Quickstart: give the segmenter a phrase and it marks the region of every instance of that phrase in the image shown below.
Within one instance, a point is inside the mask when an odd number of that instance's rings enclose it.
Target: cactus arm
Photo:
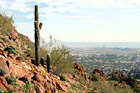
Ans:
[[[43,23],[41,21],[39,25],[40,31],[43,25]]]

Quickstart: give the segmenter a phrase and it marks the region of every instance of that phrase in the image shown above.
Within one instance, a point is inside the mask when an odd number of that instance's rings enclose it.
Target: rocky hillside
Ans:
[[[64,55],[58,55],[59,51],[55,50],[54,49],[55,56],[53,56],[53,59],[57,58],[61,59],[59,61],[60,64],[55,64],[55,61],[52,65],[54,64],[56,70],[52,69],[50,73],[48,73],[47,69],[47,65],[41,66],[43,65],[35,66],[34,63],[34,44],[28,37],[23,35],[19,33],[18,32],[15,27],[11,24],[9,28],[10,29],[5,29],[2,27],[0,34],[0,93],[132,93],[137,92],[135,93],[140,93],[140,86],[133,78],[129,78],[124,75],[120,72],[114,72],[110,75],[108,76],[103,73],[104,72],[99,69],[95,69],[91,75],[87,75],[85,67],[81,66],[77,63],[69,65],[65,59],[65,55],[63,58],[62,56]],[[64,74],[64,71],[58,74],[57,71],[63,69],[65,65],[66,69]],[[68,73],[71,71],[72,72],[73,70],[73,73]],[[73,68],[71,67],[69,66],[73,66]],[[62,59],[59,58],[62,57]],[[64,50],[65,52],[65,47]],[[64,61],[66,62],[61,62]],[[60,66],[55,66],[58,65]]]
[[[17,32],[18,31],[14,28],[16,27],[12,27],[12,29],[10,33],[8,35],[4,34],[0,34],[0,49],[3,50],[8,47],[11,46],[15,49],[16,54],[17,52],[17,56],[20,55],[26,57],[27,57],[30,55],[27,53],[32,52],[33,52],[34,46],[33,42],[31,42],[31,41],[28,37],[21,34]]]
[[[10,93],[14,92],[15,93],[50,93],[67,92],[72,90],[73,89],[69,89],[73,84],[77,84],[81,86],[81,89],[77,91],[86,91],[87,89],[88,88],[73,79],[77,77],[75,76],[69,75],[71,74],[62,73],[62,75],[55,75],[52,73],[47,73],[47,69],[46,66],[38,66],[38,67],[31,63],[34,61],[29,53],[33,53],[32,52],[34,48],[33,44],[29,38],[17,32],[17,30],[13,27],[10,34],[7,35],[3,34],[0,35],[0,93],[3,91]],[[67,76],[67,80],[66,78]]]
[[[8,53],[8,51],[1,50],[0,55],[0,86],[3,91],[18,93],[50,93],[67,92],[71,90],[69,88],[73,85],[80,85],[81,89],[77,90],[80,91],[87,91],[87,86],[84,85],[74,80],[78,76],[73,76],[69,74],[63,73],[61,76],[57,76],[52,73],[47,73],[46,68],[41,66],[37,67],[36,66],[32,64],[30,59],[26,60],[24,60],[21,56],[17,56],[17,57],[12,53]]]

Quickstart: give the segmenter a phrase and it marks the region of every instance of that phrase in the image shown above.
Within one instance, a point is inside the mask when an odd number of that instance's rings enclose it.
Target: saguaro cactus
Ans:
[[[44,65],[44,59],[45,58],[41,57],[40,62],[43,67]]]
[[[48,54],[46,59],[47,63],[47,70],[49,74],[50,71],[50,56]]]
[[[34,23],[35,31],[35,52],[36,64],[38,67],[40,60],[40,31],[42,27],[43,23],[41,21],[39,24],[39,18],[38,9],[38,5],[35,5],[35,13],[34,11],[35,15],[35,19]]]

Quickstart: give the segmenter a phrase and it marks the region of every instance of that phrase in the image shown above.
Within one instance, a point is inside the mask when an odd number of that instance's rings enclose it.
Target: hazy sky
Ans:
[[[140,0],[0,0],[0,11],[1,13],[6,12],[6,14],[10,15],[14,15],[15,24],[19,32],[20,32],[30,37],[31,40],[35,39],[34,38],[34,5],[38,3],[39,7],[40,21],[43,22],[43,26],[41,32],[41,36],[47,39],[50,35],[51,35],[58,40],[65,41],[80,41],[87,42],[85,41],[92,42],[140,42]]]

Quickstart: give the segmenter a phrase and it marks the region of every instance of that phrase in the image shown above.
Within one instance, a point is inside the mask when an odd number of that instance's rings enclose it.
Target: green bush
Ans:
[[[6,80],[8,84],[14,85],[16,81],[16,78],[12,77],[14,76],[9,77],[10,76],[6,77]]]
[[[4,51],[9,51],[7,52],[12,53],[16,55],[17,56],[18,55],[14,47],[13,46],[9,46],[5,48]]]
[[[115,74],[113,71],[111,75],[111,80],[119,81],[118,80],[118,74]]]
[[[98,79],[97,75],[93,74],[91,74],[89,78],[91,81],[98,81]]]
[[[4,93],[4,92],[1,88],[0,86],[0,93]]]
[[[42,57],[46,58],[46,54],[50,54],[50,60],[51,58],[50,63],[51,67],[54,71],[54,72],[58,74],[65,73],[75,74],[76,70],[74,68],[72,63],[74,60],[75,59],[71,56],[69,50],[68,52],[68,48],[59,42],[58,42],[50,36],[50,39],[48,43],[47,44],[45,40],[41,38],[41,50],[44,51],[40,53],[41,57]]]
[[[9,46],[3,50],[6,51],[14,50],[16,49],[12,46]]]
[[[101,93],[134,93],[132,89],[131,90],[130,86],[126,85],[126,87],[124,88],[122,83],[117,82],[119,81],[113,81],[115,80],[107,81],[105,80],[100,83],[96,81],[90,82],[89,86],[90,85],[88,88],[95,88],[95,90],[99,91]],[[113,86],[117,84],[119,86]],[[138,93],[140,92],[135,92]]]
[[[28,93],[30,88],[32,88],[32,86],[28,81],[24,87],[24,92],[27,93]]]
[[[140,93],[140,89],[136,87],[132,88],[135,93]]]
[[[0,38],[1,39],[5,42],[9,42],[9,40],[5,39],[7,38],[1,37]]]
[[[3,76],[5,76],[3,75],[9,73],[5,70],[7,69],[0,69],[0,75]]]
[[[9,17],[5,14],[0,14],[0,34],[9,34],[10,33],[12,29],[12,25],[14,22],[12,17]]]
[[[65,78],[66,77],[62,75],[58,77],[60,77],[60,80],[70,82]]]
[[[73,87],[80,89],[82,89],[81,86],[82,85],[74,84],[73,83]]]
[[[5,93],[13,93],[13,90],[10,90]]]

